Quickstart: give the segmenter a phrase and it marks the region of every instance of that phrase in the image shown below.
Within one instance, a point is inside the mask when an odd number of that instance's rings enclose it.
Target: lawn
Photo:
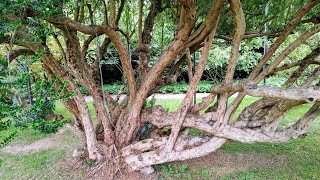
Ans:
[[[245,144],[237,142],[229,142],[216,152],[199,159],[158,165],[156,169],[159,179],[320,179],[320,123],[319,118],[312,124],[309,134],[305,138],[293,140],[286,144],[275,144],[263,143]],[[79,145],[79,141],[70,131],[66,131],[61,134],[59,146],[45,150],[28,153],[13,154],[5,153],[0,150],[0,179],[66,179],[60,174],[63,167],[63,158]],[[29,144],[40,139],[53,137],[55,134],[44,134],[38,131],[31,129],[27,129],[18,132],[18,134],[15,138],[9,145],[14,145]],[[313,104],[308,104],[293,109],[288,112],[282,125],[284,126],[297,120]],[[156,104],[162,105],[169,111],[176,111],[182,101],[174,100],[157,100]],[[72,117],[66,110],[61,103],[57,102],[56,107],[57,113],[61,114],[68,119]],[[236,114],[246,106],[258,98],[247,97],[243,102]],[[88,103],[93,118],[95,118],[92,103]],[[4,137],[7,132],[5,131],[0,131],[0,137]],[[194,135],[200,132],[193,130]],[[7,131],[14,131],[17,129],[8,129]]]

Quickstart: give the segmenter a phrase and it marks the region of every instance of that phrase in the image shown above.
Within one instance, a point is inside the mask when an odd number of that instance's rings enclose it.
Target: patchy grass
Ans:
[[[306,138],[292,140],[288,143],[284,144],[258,143],[252,144],[245,144],[237,142],[228,143],[220,150],[227,153],[233,153],[237,154],[254,152],[263,154],[264,155],[270,155],[274,158],[278,156],[286,156],[287,160],[284,165],[279,168],[270,167],[268,168],[257,168],[242,172],[238,172],[222,177],[224,179],[233,179],[238,176],[241,179],[260,179],[264,178],[273,179],[318,179],[320,176],[320,158],[319,154],[320,150],[320,134],[319,132],[320,128],[319,117],[316,121],[312,123],[310,131]],[[298,111],[288,112],[288,117],[301,114],[296,114],[300,112]],[[289,123],[291,121],[288,119]],[[295,120],[297,117],[295,116]]]
[[[237,160],[223,159],[218,162],[212,162],[209,167],[203,164],[194,165],[195,163],[182,162],[169,163],[157,166],[157,170],[160,174],[160,179],[245,179],[319,179],[320,175],[320,158],[319,154],[320,150],[320,117],[311,124],[309,133],[306,138],[301,138],[293,140],[288,143],[284,144],[258,143],[248,144],[237,142],[230,142],[224,145],[217,153],[221,153],[223,157],[230,155]],[[293,123],[299,119],[313,104],[306,104],[304,105],[292,108],[286,115],[281,125],[285,127],[289,124]],[[243,101],[233,117],[234,121],[241,111],[247,106],[259,98],[251,97],[247,97]],[[171,112],[178,108],[173,105],[182,103],[179,101],[169,100],[170,102],[160,100],[155,103],[166,106]],[[194,135],[202,135],[201,131],[191,128],[190,133]],[[187,164],[189,164],[188,169],[181,173],[179,169]],[[254,159],[257,159],[265,162],[261,164]],[[248,169],[244,168],[244,164],[248,164]],[[229,104],[232,102],[233,98],[229,100]],[[230,165],[233,169],[227,169]],[[195,161],[202,161],[200,159]],[[247,157],[253,157],[250,159]],[[239,158],[241,157],[246,159]]]
[[[47,150],[35,151],[37,152],[15,154],[0,152],[0,175],[1,179],[5,180],[16,179],[61,179],[62,177],[61,171],[63,166],[57,166],[63,159],[68,151],[69,152],[79,144],[79,140],[69,131],[66,131],[62,134],[64,138],[60,140],[62,145],[57,148],[51,148]],[[17,136],[13,143],[10,144],[10,145],[19,143],[28,144],[35,140],[42,137],[36,132],[32,132],[32,130],[25,131]],[[24,137],[21,135],[30,136],[34,135],[34,138],[22,138]]]
[[[27,129],[20,130],[20,131],[15,138],[15,140],[9,144],[12,144],[10,145],[30,144],[34,142],[35,141],[52,136],[53,134],[47,134],[43,133],[38,130],[37,130],[30,128],[25,128]]]
[[[320,123],[319,118],[310,126],[310,131],[306,138],[293,140],[286,144],[278,144],[262,143],[246,144],[238,142],[230,142],[226,144],[219,150],[207,156],[182,162],[169,163],[156,166],[158,179],[318,179],[320,176]],[[63,169],[61,160],[66,156],[66,154],[79,145],[79,140],[68,131],[61,138],[61,147],[25,154],[11,154],[0,152],[0,179],[64,179],[60,171]],[[18,134],[14,140],[10,145],[21,144],[29,144],[37,140],[53,136],[31,129],[26,129]],[[295,121],[305,113],[313,104],[307,104],[302,106],[296,107],[288,112],[282,124],[283,127]],[[182,100],[156,100],[155,104],[164,106],[167,111],[171,112],[177,110]],[[61,102],[56,102],[56,112],[63,115],[67,120],[71,120],[72,116],[65,108]],[[234,118],[248,105],[259,98],[246,97],[235,114]],[[194,135],[200,135],[204,132],[194,129],[190,129],[190,133]],[[92,118],[95,119],[95,115],[92,103],[88,103]],[[7,134],[15,129],[9,129],[6,131],[0,131],[0,139]],[[230,98],[229,103],[231,103],[234,98]]]

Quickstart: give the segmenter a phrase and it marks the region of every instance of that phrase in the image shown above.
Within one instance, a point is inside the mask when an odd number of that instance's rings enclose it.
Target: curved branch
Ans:
[[[169,152],[172,151],[178,136],[180,130],[187,113],[189,110],[191,105],[192,99],[193,96],[196,90],[196,88],[201,78],[208,59],[209,54],[213,39],[214,35],[215,34],[219,18],[218,20],[217,18],[217,22],[208,36],[203,43],[203,46],[200,59],[198,64],[195,68],[195,72],[192,78],[193,79],[189,79],[189,86],[185,96],[178,111],[177,110],[177,115],[175,120],[173,124],[172,125],[172,129],[166,146],[166,150]],[[190,57],[190,53],[188,49],[187,56],[189,55]]]
[[[53,35],[54,39],[58,46],[61,54],[62,54],[63,59],[65,63],[66,66],[67,63],[67,59],[66,54],[62,46],[62,45],[57,36],[54,32]]]
[[[191,112],[191,113],[195,114],[202,110],[206,109],[214,100],[216,96],[216,94],[212,93],[210,93],[207,97],[203,98],[201,103],[198,103],[193,106],[192,105]]]
[[[302,34],[292,43],[274,60],[272,62],[269,66],[254,79],[254,82],[257,83],[261,81],[261,80],[272,72],[273,72],[277,65],[285,59],[288,55],[289,54],[310,37],[319,32],[320,32],[320,24],[316,24],[318,25],[315,25],[311,28]]]
[[[269,59],[275,52],[288,36],[291,32],[299,23],[302,17],[311,9],[316,6],[319,2],[314,0],[309,0],[308,4],[307,2],[303,7],[302,6],[287,26],[280,34],[279,36],[269,49],[268,51],[262,58],[259,62],[258,64],[249,75],[249,79],[254,79],[258,74],[262,68],[266,63]]]
[[[282,30],[273,30],[275,31],[261,32],[245,32],[245,33],[242,38],[243,39],[247,39],[259,37],[268,36],[278,36],[281,31],[282,33]],[[232,41],[233,37],[231,37],[227,35],[217,34],[214,38],[221,39],[228,41]]]
[[[147,73],[148,69],[148,65],[150,58],[149,51],[150,51],[149,47],[151,42],[152,37],[151,34],[153,30],[154,25],[156,16],[164,10],[164,8],[162,8],[162,0],[155,0],[154,2],[153,0],[149,8],[149,12],[145,20],[144,25],[143,31],[139,33],[139,45],[138,49],[139,59],[139,68],[138,66],[139,71],[139,75],[141,79],[142,79],[145,74]],[[140,9],[139,13],[139,24],[140,22],[139,27],[139,32],[143,29],[140,29],[142,25],[142,10]],[[141,3],[140,7],[141,9],[143,4],[143,3],[141,0],[140,4]]]
[[[286,64],[282,66],[275,68],[273,72],[277,72],[285,70],[298,66],[304,65],[306,63],[302,61],[297,61],[299,62],[295,62],[290,64]],[[320,65],[320,62],[318,61],[313,60],[315,61],[310,61],[308,64]]]
[[[193,32],[189,37],[188,39],[188,43],[186,47],[191,47],[198,43],[203,41],[205,37],[209,34],[217,22],[218,17],[220,16],[220,12],[223,7],[224,7],[226,0],[220,0],[218,1],[212,1],[213,5],[214,4],[210,10],[205,20],[200,26],[200,27]]]
[[[69,18],[65,17],[60,17],[62,18],[47,18],[46,21],[48,21],[48,22],[58,26],[66,26],[74,30],[81,32],[85,34],[93,35],[100,34],[104,34],[104,33],[108,35],[110,31],[113,31],[109,25],[85,25]]]
[[[84,58],[86,56],[87,52],[88,49],[90,44],[95,38],[100,36],[101,35],[103,34],[94,34],[96,35],[91,35],[84,41],[81,52],[82,52]]]
[[[289,128],[286,130],[277,130],[271,135],[266,132],[262,132],[262,129],[258,128],[253,129],[244,127],[242,128],[238,128],[231,125],[221,123],[216,119],[218,118],[216,113],[207,113],[201,116],[195,115],[191,115],[187,116],[183,124],[183,127],[196,128],[218,137],[246,143],[261,142],[273,142],[281,143],[286,142],[293,138],[296,138],[300,135],[306,132],[298,130],[297,129]],[[155,107],[151,111],[149,110],[144,111],[142,115],[144,120],[151,123],[156,126],[160,128],[166,127],[171,125],[176,113],[165,113],[162,108]]]
[[[237,57],[239,52],[240,45],[243,35],[244,35],[246,26],[245,21],[244,15],[240,1],[241,0],[230,0],[230,8],[233,14],[235,25],[235,31],[232,42],[232,48],[230,54],[229,62],[225,79],[225,83],[227,84],[231,82],[233,78],[236,64]]]
[[[127,141],[122,143],[129,143],[133,138],[137,132],[137,128],[140,124],[140,120],[139,118],[142,107],[145,100],[149,93],[155,85],[158,79],[162,74],[165,69],[178,55],[185,47],[186,40],[191,31],[195,21],[195,16],[196,12],[194,3],[189,7],[184,7],[182,10],[182,15],[181,20],[177,28],[176,35],[174,40],[163,52],[160,56],[158,60],[149,71],[146,75],[142,82],[140,87],[136,94],[136,98],[130,108],[130,113],[128,119],[125,121],[130,121],[130,123],[126,123],[123,127],[117,126],[120,128],[116,131],[121,131],[121,129],[125,128],[129,129],[128,133],[123,135],[121,138]],[[127,125],[130,124],[130,126]]]
[[[262,97],[279,98],[284,99],[297,100],[311,102],[319,101],[320,99],[320,87],[304,88],[303,87],[299,88],[287,88],[289,89],[274,87],[263,86],[261,87],[257,86],[251,82],[246,82],[244,83],[227,86],[217,87],[213,87],[211,90],[212,93],[216,93],[237,92],[243,92],[247,95],[258,97]]]
[[[34,53],[32,50],[28,49],[19,49],[17,50],[11,50],[7,56],[8,58],[9,56],[9,61],[11,62],[18,57],[22,55],[33,55]]]
[[[227,140],[223,138],[212,137],[209,141],[203,143],[200,138],[199,144],[192,144],[192,146],[188,146],[189,141],[197,138],[189,138],[183,139],[176,145],[182,147],[182,150],[169,152],[167,153],[163,151],[157,149],[149,152],[145,152],[140,154],[133,154],[131,151],[130,154],[125,157],[125,161],[132,169],[136,171],[149,166],[162,163],[175,161],[179,160],[180,161],[194,158],[203,156],[215,151],[223,145]],[[137,151],[140,151],[139,144],[137,145],[134,144],[130,147],[133,149],[137,149]],[[159,143],[161,142],[157,141],[152,143]],[[153,144],[149,145],[153,147]]]

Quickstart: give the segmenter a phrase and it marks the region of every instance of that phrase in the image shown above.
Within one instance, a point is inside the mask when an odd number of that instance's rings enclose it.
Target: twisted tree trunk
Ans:
[[[318,34],[320,30],[319,21],[313,24],[294,41],[287,46],[277,57],[275,53],[285,40],[300,23],[305,14],[320,3],[316,0],[310,0],[301,7],[285,28],[269,33],[246,32],[246,26],[245,15],[240,0],[214,0],[204,19],[197,19],[197,6],[195,0],[177,0],[179,18],[173,40],[163,51],[152,67],[148,66],[153,27],[158,15],[171,6],[164,6],[164,1],[158,0],[150,2],[149,12],[143,27],[143,0],[139,4],[139,66],[136,74],[130,62],[129,54],[120,35],[124,33],[118,25],[125,1],[121,1],[116,12],[117,1],[113,0],[110,3],[110,17],[105,16],[102,25],[94,25],[93,9],[89,8],[89,15],[90,25],[85,25],[86,18],[83,6],[76,8],[74,19],[64,16],[63,13],[50,17],[43,18],[43,22],[52,24],[56,30],[60,32],[65,44],[61,45],[56,37],[60,52],[65,62],[58,61],[50,51],[50,46],[46,37],[41,36],[41,42],[37,42],[35,38],[29,34],[27,25],[22,26],[18,31],[17,36],[24,41],[13,41],[16,45],[25,47],[20,51],[16,51],[9,56],[13,59],[21,55],[30,55],[42,50],[41,59],[43,66],[48,74],[60,76],[60,82],[68,81],[67,93],[74,92],[75,96],[64,103],[70,112],[75,116],[73,124],[85,144],[90,158],[96,160],[100,160],[107,156],[104,150],[105,146],[111,154],[118,150],[120,158],[133,170],[140,170],[151,165],[200,157],[216,150],[229,140],[251,143],[256,142],[270,142],[283,143],[300,136],[306,133],[311,122],[320,115],[320,90],[319,83],[320,69],[318,60],[319,52],[319,43],[311,53],[297,62],[287,65],[280,65],[289,54],[307,40]],[[147,109],[143,106],[147,99],[155,90],[176,80],[179,70],[187,59],[191,72],[189,53],[201,49],[201,56],[194,75],[189,72],[189,88],[177,112],[165,112],[161,106],[155,106]],[[192,106],[191,102],[206,65],[214,38],[218,38],[231,42],[231,50],[227,70],[224,81],[219,85],[212,84],[211,94],[201,102]],[[99,71],[99,62],[109,43],[117,51],[129,89],[126,98],[119,103],[108,94],[103,92]],[[236,67],[242,40],[246,38],[261,36],[270,33],[278,36],[268,51],[259,61],[257,65],[252,71],[248,79],[238,83],[233,82]],[[308,112],[292,125],[284,129],[278,127],[290,108],[307,103],[314,103]],[[261,86],[257,84],[264,78],[270,74],[288,69],[299,66],[281,87]],[[231,10],[234,21],[233,37],[229,37],[230,33],[219,35],[219,20]],[[79,85],[85,87],[93,98],[93,102],[97,120],[95,125],[90,117],[87,104],[79,89]],[[99,36],[104,36],[104,41],[99,48],[94,63],[90,64],[86,58],[92,42]],[[261,98],[244,109],[237,118],[235,122],[231,121],[232,117],[243,99],[247,95]],[[31,18],[41,17],[29,6],[23,15],[11,14],[6,14],[6,19],[14,21]],[[151,138],[139,141],[139,132],[145,122],[150,123],[157,127]],[[202,137],[189,136],[186,132],[182,133],[183,128],[195,128],[205,132],[208,136]],[[308,67],[313,73],[300,84],[294,85]],[[239,93],[236,99],[228,106],[228,100],[231,94]],[[169,127],[170,135],[163,135],[159,132],[165,127]],[[0,36],[0,43],[9,43],[10,39],[6,36]],[[219,93],[220,97],[212,108],[209,107]],[[267,65],[268,60],[270,64],[261,72],[262,67]],[[199,112],[209,108],[204,114]],[[103,11],[107,11],[106,3]],[[202,22],[196,26],[197,20]]]

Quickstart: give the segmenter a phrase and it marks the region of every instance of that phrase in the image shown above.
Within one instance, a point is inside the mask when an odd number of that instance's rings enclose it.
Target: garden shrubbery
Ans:
[[[178,82],[180,83],[176,83],[160,88],[157,92],[157,93],[166,94],[170,93],[175,94],[181,94],[186,93],[189,85],[185,82]],[[202,81],[198,84],[196,93],[210,93],[210,90],[213,85],[217,85],[215,82],[215,84],[211,81]],[[109,93],[112,94],[118,94],[119,90],[123,86],[122,82],[114,82],[116,83],[104,85],[103,90],[104,88],[104,91]],[[278,86],[282,85],[286,79],[284,78],[272,76],[266,79],[266,83],[267,85]],[[89,95],[88,91],[85,88],[81,87],[80,89],[83,94],[85,95]],[[128,92],[128,88],[126,85],[123,92],[124,94]],[[236,83],[242,80],[240,79],[235,81],[237,82]],[[264,85],[264,82],[261,82],[260,85]]]
[[[56,121],[47,120],[48,115],[53,115],[55,106],[54,107],[55,100],[63,100],[68,98],[74,94],[64,94],[67,84],[66,82],[58,83],[59,79],[55,77],[48,79],[41,68],[36,66],[37,59],[26,59],[21,57],[20,61],[12,62],[9,67],[4,56],[2,59],[0,57],[0,135],[2,136],[0,139],[0,147],[7,145],[19,132],[27,128],[32,128],[40,131],[44,133],[52,133],[57,132],[59,128],[63,126],[68,121],[63,121],[63,116],[55,120]],[[30,71],[31,64],[33,64],[32,71]]]

